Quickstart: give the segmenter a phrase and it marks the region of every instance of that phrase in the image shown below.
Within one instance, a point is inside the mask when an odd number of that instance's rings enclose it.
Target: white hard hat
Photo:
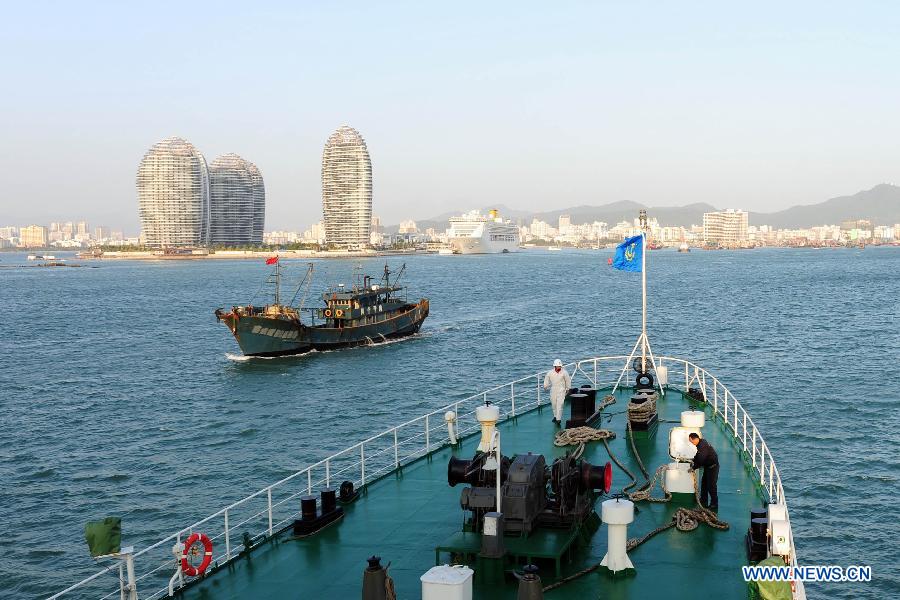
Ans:
[[[556,359],[555,361],[554,359],[553,366],[555,367],[559,366],[560,367],[564,365],[560,359]]]

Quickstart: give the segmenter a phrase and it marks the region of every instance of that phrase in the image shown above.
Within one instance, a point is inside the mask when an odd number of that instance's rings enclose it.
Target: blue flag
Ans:
[[[617,269],[627,271],[638,272],[642,272],[642,257],[643,249],[642,236],[638,235],[630,238],[626,238],[624,242],[617,247],[612,266]]]

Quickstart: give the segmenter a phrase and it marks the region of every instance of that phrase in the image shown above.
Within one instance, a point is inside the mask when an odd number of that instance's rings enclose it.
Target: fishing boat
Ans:
[[[561,424],[551,419],[543,371],[510,380],[370,435],[361,433],[354,442],[335,454],[311,457],[305,467],[194,522],[174,527],[170,535],[138,551],[127,548],[111,555],[108,568],[122,573],[115,587],[104,570],[54,596],[109,597],[148,598],[219,599],[271,597],[394,599],[546,599],[747,598],[748,584],[760,598],[806,599],[802,581],[744,583],[742,567],[749,565],[797,566],[797,557],[781,474],[759,428],[722,378],[688,358],[655,354],[647,334],[645,235],[622,244],[631,271],[641,266],[643,301],[641,334],[629,353],[589,357],[564,365],[573,378],[565,398],[569,418]],[[690,470],[692,432],[699,435],[718,450],[720,502],[717,510],[701,505],[696,474]]]
[[[683,242],[679,245],[678,252],[683,253],[689,253],[690,251],[690,246],[685,242]]]
[[[352,287],[346,288],[344,283],[326,290],[321,296],[325,306],[303,309],[304,293],[299,306],[281,303],[281,262],[275,257],[266,262],[274,263],[274,271],[267,281],[274,285],[274,302],[260,306],[248,305],[234,306],[228,311],[222,308],[215,310],[216,318],[229,328],[244,355],[269,357],[300,354],[315,350],[323,351],[362,345],[374,345],[393,339],[410,336],[418,332],[429,311],[429,302],[426,297],[412,303],[408,301],[405,287],[397,284],[405,269],[405,264],[392,283],[390,269],[385,265],[383,277],[378,282],[370,276],[361,276]],[[297,287],[296,298],[305,285],[307,295],[314,268],[311,262],[305,275]],[[301,320],[301,313],[305,310],[310,314]]]

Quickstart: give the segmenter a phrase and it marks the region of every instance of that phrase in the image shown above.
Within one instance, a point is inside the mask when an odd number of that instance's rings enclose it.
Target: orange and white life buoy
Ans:
[[[325,316],[327,317],[331,317],[332,313],[333,312],[329,309],[326,309],[324,312]]]
[[[337,318],[339,318],[343,316],[343,310],[339,309],[335,312]]]
[[[195,532],[185,541],[181,559],[181,569],[184,574],[191,577],[203,574],[210,564],[212,560],[213,550],[212,542],[208,536],[204,534]],[[188,560],[189,553],[193,556],[197,555],[199,551],[193,548],[198,541],[203,545],[204,551],[203,558],[199,566],[192,565]]]

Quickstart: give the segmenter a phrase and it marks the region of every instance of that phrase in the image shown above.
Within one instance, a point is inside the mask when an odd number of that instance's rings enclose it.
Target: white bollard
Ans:
[[[614,574],[627,569],[635,570],[627,554],[627,527],[634,519],[634,506],[631,501],[622,498],[608,499],[602,503],[602,521],[608,525],[608,551],[600,564]]]
[[[492,405],[486,405],[478,406],[475,411],[477,419],[481,425],[482,429],[482,435],[478,450],[484,452],[489,452],[492,448],[492,439],[496,424],[499,419],[500,414],[498,406]]]
[[[452,411],[447,411],[444,416],[444,419],[447,424],[449,437],[449,441],[451,445],[455,445],[457,441],[454,425],[456,421],[456,414]]]

